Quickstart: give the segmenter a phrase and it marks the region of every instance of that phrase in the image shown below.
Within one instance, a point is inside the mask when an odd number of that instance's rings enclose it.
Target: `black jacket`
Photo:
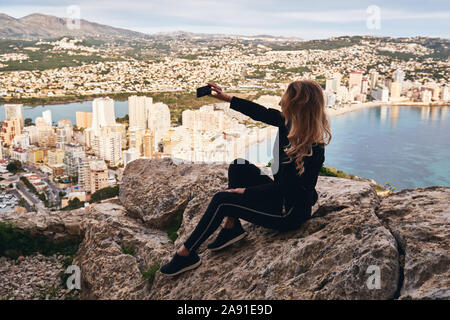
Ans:
[[[276,139],[273,152],[274,158],[274,163],[272,163],[272,170],[274,177],[274,182],[260,185],[247,187],[244,193],[247,197],[255,199],[268,196],[269,197],[275,193],[281,194],[285,200],[287,209],[296,204],[304,204],[304,199],[311,207],[317,200],[317,193],[315,188],[320,170],[325,159],[325,149],[323,144],[313,144],[312,149],[312,155],[304,158],[304,172],[299,176],[295,161],[291,161],[283,149],[289,144],[287,136],[289,132],[289,124],[285,126],[285,119],[280,111],[270,108],[266,108],[253,102],[233,96],[231,100],[230,108],[246,115],[257,121],[260,121],[279,128],[277,134],[279,139]]]

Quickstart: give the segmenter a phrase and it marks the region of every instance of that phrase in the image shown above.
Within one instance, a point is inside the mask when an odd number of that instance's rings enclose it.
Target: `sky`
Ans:
[[[81,18],[90,21],[147,33],[166,32],[180,30],[199,33],[219,33],[223,34],[291,36],[306,39],[320,39],[345,35],[366,35],[399,37],[422,36],[450,38],[450,0],[371,1],[359,0],[340,1],[332,0],[309,1],[299,0],[140,0],[88,0],[76,1],[56,0],[52,1],[36,0],[0,0],[0,12],[18,18],[33,13],[40,13],[68,17],[68,8],[73,5],[77,6],[75,12],[79,10]]]

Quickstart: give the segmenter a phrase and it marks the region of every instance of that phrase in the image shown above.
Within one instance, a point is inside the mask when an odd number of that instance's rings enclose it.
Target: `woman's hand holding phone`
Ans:
[[[208,82],[208,84],[211,88],[212,92],[209,96],[217,99],[223,101],[227,102],[231,102],[231,98],[233,97],[222,92],[222,88],[218,85],[212,82]]]

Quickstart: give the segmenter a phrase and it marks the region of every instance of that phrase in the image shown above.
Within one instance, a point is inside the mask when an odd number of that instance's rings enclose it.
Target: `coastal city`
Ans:
[[[0,303],[8,300],[142,300],[147,312],[170,318],[288,318],[304,309],[306,301],[349,300],[426,301],[450,299],[450,138],[450,1],[280,1],[163,0],[141,1],[8,0],[0,2]]]
[[[125,50],[124,46],[104,43],[95,45],[86,40],[64,37],[57,40],[41,40],[16,46],[13,53],[7,45],[0,57],[0,97],[4,103],[5,119],[0,125],[1,148],[0,153],[2,176],[0,210],[53,210],[79,208],[117,193],[123,171],[127,164],[138,158],[174,158],[197,162],[228,162],[238,157],[245,157],[250,146],[263,142],[271,146],[275,140],[276,128],[259,123],[231,109],[228,103],[207,103],[194,107],[187,103],[181,106],[181,114],[174,116],[174,103],[155,100],[154,95],[161,92],[190,92],[210,81],[220,83],[226,91],[244,97],[251,93],[258,93],[256,102],[268,108],[280,109],[278,104],[281,96],[290,81],[301,79],[314,79],[322,86],[328,114],[332,116],[372,106],[419,105],[429,106],[442,105],[445,113],[450,100],[448,81],[448,59],[442,58],[436,44],[431,48],[426,38],[406,38],[344,37],[309,43],[293,39],[247,37],[226,37],[206,38],[185,33],[175,34],[163,37],[167,49],[153,50],[155,40],[145,40],[140,44],[139,57]],[[70,102],[71,97],[76,97],[75,101],[91,100],[92,111],[76,111],[76,124],[67,118],[53,121],[51,110],[42,111],[42,116],[31,119],[23,116],[24,104]],[[55,54],[86,58],[85,62],[71,66],[48,66],[38,60],[33,70],[16,66],[25,64],[38,52],[47,55]],[[128,100],[128,112],[125,118],[115,117],[115,97]]]

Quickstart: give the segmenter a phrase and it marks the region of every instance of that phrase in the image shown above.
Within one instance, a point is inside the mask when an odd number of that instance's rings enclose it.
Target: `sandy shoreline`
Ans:
[[[427,106],[431,107],[436,106],[449,106],[450,102],[435,103],[425,104],[427,103],[417,102],[400,101],[392,102],[393,101],[387,102],[376,101],[374,102],[370,102],[358,104],[347,105],[344,107],[334,108],[330,107],[326,107],[326,112],[329,117],[331,117],[343,114],[354,111],[361,110],[367,108],[385,106],[410,106],[423,107]]]

